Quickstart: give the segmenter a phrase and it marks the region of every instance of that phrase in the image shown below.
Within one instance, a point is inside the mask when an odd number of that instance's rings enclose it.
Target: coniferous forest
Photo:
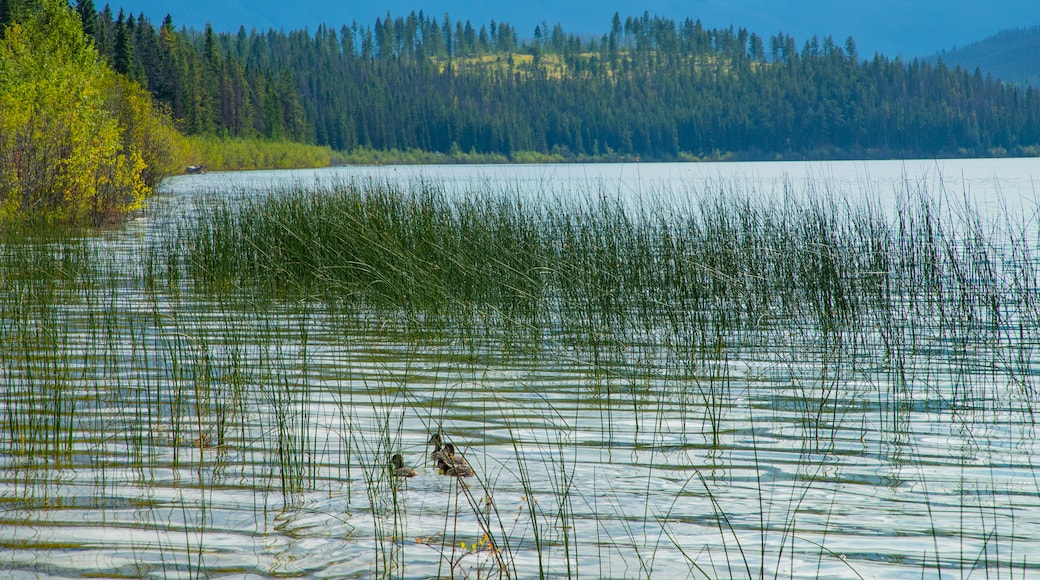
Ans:
[[[178,29],[169,16],[157,27],[146,18],[95,8],[91,0],[79,0],[77,8],[87,33],[114,68],[147,88],[187,133],[294,140],[344,151],[359,149],[491,154],[513,157],[520,152],[556,154],[569,159],[640,157],[645,160],[705,158],[773,159],[792,158],[1037,155],[1040,151],[1040,97],[1034,89],[1006,85],[977,71],[858,53],[853,39],[812,38],[801,42],[780,32],[767,38],[743,29],[707,29],[693,18],[678,22],[653,16],[605,18],[605,33],[597,39],[570,35],[557,24],[520,32],[506,23],[475,24],[417,13],[382,18],[371,24],[290,31],[220,33]]]

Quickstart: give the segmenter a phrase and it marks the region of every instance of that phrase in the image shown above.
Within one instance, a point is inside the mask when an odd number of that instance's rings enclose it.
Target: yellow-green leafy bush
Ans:
[[[155,111],[148,96],[140,87],[123,79],[108,68],[83,33],[78,19],[63,0],[45,0],[40,11],[26,22],[9,25],[0,44],[0,223],[15,219],[66,223],[101,222],[137,208],[161,177],[177,167],[184,148],[183,141],[165,116]]]

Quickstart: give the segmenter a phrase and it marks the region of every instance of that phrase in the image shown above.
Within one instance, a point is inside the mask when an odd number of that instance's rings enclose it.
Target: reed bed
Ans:
[[[806,573],[805,553],[816,554],[811,574],[856,576],[858,565],[847,535],[827,534],[844,509],[818,490],[869,479],[856,465],[868,457],[877,472],[912,470],[927,488],[927,467],[938,460],[914,445],[922,414],[950,427],[977,448],[954,453],[1006,452],[998,437],[1010,434],[1012,447],[1032,442],[1040,321],[1035,226],[986,221],[976,212],[908,186],[893,208],[796,191],[768,200],[723,184],[651,206],[597,191],[578,198],[482,190],[456,195],[430,184],[356,182],[207,199],[185,214],[152,218],[160,225],[141,243],[99,236],[7,235],[0,243],[0,459],[4,485],[5,525],[41,526],[53,506],[79,502],[61,472],[82,469],[89,474],[98,513],[116,513],[119,497],[137,503],[156,540],[126,548],[161,557],[93,573],[198,576],[263,570],[269,575],[354,574],[473,577],[650,576],[683,568],[694,577],[760,577]],[[959,496],[957,528],[940,517],[924,518],[918,571],[1006,570],[1019,576],[1040,569],[1004,516],[1022,497],[992,472],[988,497]],[[475,479],[399,480],[385,466],[388,455],[403,449],[412,462],[433,432],[452,432],[478,468]],[[249,533],[276,538],[252,564],[232,562],[215,549],[244,518]],[[299,546],[342,537],[371,546],[367,564],[316,561]],[[5,535],[4,548],[32,551],[33,541]],[[157,489],[176,490],[171,504],[142,500]],[[361,513],[370,536],[351,538]],[[227,497],[231,489],[251,498],[248,506]],[[707,509],[690,518],[691,497]],[[0,566],[19,567],[21,560],[0,556]],[[775,461],[794,455],[794,467],[777,467]],[[791,471],[778,487],[769,473]],[[420,497],[440,497],[432,511]]]
[[[806,196],[791,191],[779,200],[759,200],[744,192],[724,190],[699,194],[677,204],[633,208],[629,202],[600,193],[572,202],[555,195],[537,199],[486,191],[455,197],[426,182],[409,187],[369,182],[340,184],[321,191],[297,189],[202,204],[197,218],[180,229],[177,245],[199,291],[245,291],[313,298],[363,311],[393,312],[429,328],[441,317],[452,328],[533,335],[527,343],[543,346],[546,329],[571,341],[565,347],[592,351],[597,356],[632,347],[667,348],[669,360],[685,365],[774,327],[795,328],[827,341],[881,340],[887,358],[897,361],[919,349],[923,334],[939,334],[956,342],[1001,345],[1008,360],[1024,360],[1013,344],[1030,344],[1036,316],[1036,246],[1026,230],[988,230],[970,207],[940,215],[939,204],[926,192],[908,189],[891,216],[874,204],[854,205],[819,194]]]

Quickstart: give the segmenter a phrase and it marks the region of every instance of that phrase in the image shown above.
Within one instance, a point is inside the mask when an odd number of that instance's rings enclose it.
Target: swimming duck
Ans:
[[[447,460],[448,456],[442,447],[444,444],[442,435],[439,433],[435,433],[430,438],[427,445],[434,445],[435,449],[430,454],[430,458],[435,464],[442,459]]]
[[[397,453],[391,457],[391,466],[394,476],[399,477],[413,477],[417,475],[417,473],[415,469],[405,466],[403,458],[401,454]]]
[[[459,477],[469,477],[475,475],[474,470],[467,464],[447,464],[443,458],[437,461],[437,467],[443,475]]]
[[[457,455],[455,445],[449,443],[444,446],[443,452],[445,456],[444,459],[445,463],[452,465],[462,465],[469,466],[468,461],[459,453]]]

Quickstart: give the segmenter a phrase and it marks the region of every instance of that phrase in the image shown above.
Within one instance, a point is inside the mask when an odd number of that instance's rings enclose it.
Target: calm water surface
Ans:
[[[693,192],[745,192],[764,197],[778,197],[784,192],[824,193],[835,198],[868,199],[891,203],[904,194],[922,191],[933,197],[945,196],[955,200],[970,200],[974,205],[991,210],[1010,208],[1016,213],[1035,214],[1040,203],[1040,159],[989,159],[720,163],[685,163],[395,166],[345,167],[311,170],[238,172],[176,177],[168,182],[175,191],[266,187],[292,181],[304,184],[367,180],[411,183],[424,181],[462,192],[488,187],[538,195],[561,192],[569,196],[615,194],[632,199],[673,202],[687,200]]]
[[[1034,410],[1040,358],[1035,341],[935,331],[918,336],[899,362],[879,357],[881,337],[866,332],[851,344],[798,327],[741,333],[689,368],[679,368],[651,335],[605,366],[591,348],[565,348],[548,334],[542,349],[522,348],[507,337],[470,338],[344,314],[320,304],[254,304],[247,296],[215,301],[173,288],[145,288],[134,273],[144,263],[139,251],[199,196],[232,195],[285,182],[305,184],[369,179],[442,184],[454,191],[505,187],[526,195],[620,195],[635,202],[683,203],[693,191],[755,192],[765,197],[807,190],[894,207],[917,191],[972,203],[993,220],[1009,218],[1035,236],[1040,159],[879,162],[384,167],[183,176],[169,180],[157,208],[97,242],[116,283],[99,288],[69,288],[46,310],[6,305],[0,316],[5,344],[29,344],[38,357],[3,356],[4,393],[0,405],[0,568],[6,577],[498,577],[500,573],[525,577],[781,577],[882,578],[1040,576],[1040,490]],[[479,476],[460,482],[437,474],[426,457],[434,430],[460,446]],[[420,475],[399,482],[383,466],[392,451],[400,451]]]

